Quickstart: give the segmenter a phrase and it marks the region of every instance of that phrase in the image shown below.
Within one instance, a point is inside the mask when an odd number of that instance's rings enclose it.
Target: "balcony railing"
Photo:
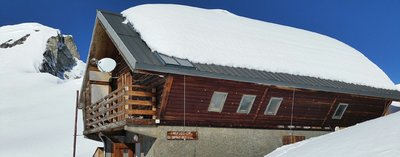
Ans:
[[[148,88],[144,86],[136,85],[131,85],[116,90],[97,102],[86,107],[85,125],[85,129],[87,133],[91,133],[100,131],[120,129],[122,127],[127,124],[146,125],[153,125],[155,121],[157,113],[156,108],[155,88]]]

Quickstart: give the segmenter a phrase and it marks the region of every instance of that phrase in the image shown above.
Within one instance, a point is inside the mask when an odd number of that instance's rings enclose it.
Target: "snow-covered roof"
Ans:
[[[271,72],[276,72],[320,78],[386,89],[395,89],[394,84],[382,70],[361,53],[353,48],[339,41],[324,35],[300,29],[251,19],[235,15],[224,10],[216,9],[205,9],[179,5],[165,4],[148,4],[130,8],[122,12],[128,22],[132,24],[135,30],[140,33],[141,37],[153,51],[180,58],[187,58],[192,62],[246,68]]]

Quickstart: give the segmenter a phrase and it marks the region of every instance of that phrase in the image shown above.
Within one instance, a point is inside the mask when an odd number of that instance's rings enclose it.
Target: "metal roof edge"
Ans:
[[[206,71],[183,68],[168,66],[153,65],[138,60],[132,55],[139,52],[130,52],[127,46],[120,37],[119,35],[109,22],[103,14],[109,14],[117,16],[122,17],[122,15],[106,11],[97,11],[97,17],[101,23],[104,27],[106,32],[109,36],[114,44],[121,53],[123,57],[128,64],[131,70],[146,70],[167,73],[184,75],[204,77],[236,81],[260,84],[266,85],[281,86],[293,88],[305,89],[319,91],[330,92],[334,92],[348,94],[352,94],[356,95],[365,96],[385,98],[397,100],[400,100],[400,91],[389,90],[387,89],[376,88],[368,86],[357,85],[338,81],[333,81],[335,82],[344,83],[342,84],[350,87],[348,88],[344,88],[341,86],[334,86],[332,80],[319,79],[325,81],[329,86],[325,86],[322,84],[316,84],[313,82],[302,77],[296,78],[305,81],[304,83],[294,82],[287,82],[276,80],[272,80],[253,77],[240,76],[236,76],[228,74],[217,72]],[[276,73],[275,77],[281,76],[280,73]],[[359,88],[362,90],[357,90],[354,86]],[[364,91],[365,87],[369,89]]]
[[[366,96],[373,97],[379,97],[400,100],[400,96],[400,91],[396,91],[399,95],[397,95],[378,93],[373,94],[360,91],[338,88],[332,88],[324,86],[315,86],[311,85],[299,84],[284,82],[275,81],[262,79],[252,78],[237,76],[230,75],[218,73],[214,73],[202,71],[200,71],[193,69],[188,69],[176,67],[163,66],[151,65],[147,64],[137,63],[136,65],[136,69],[153,71],[167,73],[182,75],[195,76],[205,77],[209,78],[220,79],[243,82],[260,84],[265,85],[281,86],[285,87],[301,89],[329,92],[336,92],[346,94],[350,94]],[[382,89],[382,90],[391,91],[391,90]]]
[[[122,57],[128,62],[128,66],[129,66],[131,70],[134,70],[137,61],[130,52],[126,46],[116,32],[109,23],[104,16],[102,12],[103,11],[97,11],[97,17],[100,21],[101,23],[104,27],[106,32],[110,38],[114,43],[114,44],[121,54]],[[114,14],[116,13],[111,13]]]

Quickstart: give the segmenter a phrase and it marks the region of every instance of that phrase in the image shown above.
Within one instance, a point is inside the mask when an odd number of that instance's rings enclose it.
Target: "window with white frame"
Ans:
[[[221,112],[223,108],[225,101],[227,97],[228,93],[223,92],[219,92],[215,91],[214,92],[211,99],[209,106],[208,111],[213,112]]]
[[[276,115],[279,108],[283,100],[283,98],[275,97],[271,97],[271,98],[264,113],[264,115]]]
[[[255,100],[256,96],[254,95],[243,95],[241,101],[237,110],[237,113],[244,113],[248,114],[250,111]]]
[[[339,104],[336,109],[334,115],[333,113],[332,119],[341,119],[348,106],[348,104],[344,103],[339,103]]]

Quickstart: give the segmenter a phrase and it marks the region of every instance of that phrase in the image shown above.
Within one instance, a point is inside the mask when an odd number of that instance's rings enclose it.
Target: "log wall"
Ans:
[[[292,119],[295,129],[309,129],[334,128],[335,126],[346,127],[381,116],[387,103],[386,99],[345,94],[296,89],[295,92],[293,114],[292,113],[292,107],[293,89],[278,88],[278,87],[224,80],[198,77],[185,76],[186,96],[185,108],[183,96],[184,94],[184,77],[180,75],[174,75],[173,82],[166,106],[160,118],[162,125],[183,125],[184,114],[186,125],[197,126],[230,127],[271,128],[286,128],[290,125]],[[227,92],[228,95],[223,108],[221,112],[209,112],[208,109],[210,101],[214,91]],[[236,113],[243,94],[257,95],[249,114]],[[263,115],[271,97],[282,97],[283,99],[276,116]],[[349,105],[342,118],[338,120],[331,118],[335,111],[338,103],[348,103]]]

